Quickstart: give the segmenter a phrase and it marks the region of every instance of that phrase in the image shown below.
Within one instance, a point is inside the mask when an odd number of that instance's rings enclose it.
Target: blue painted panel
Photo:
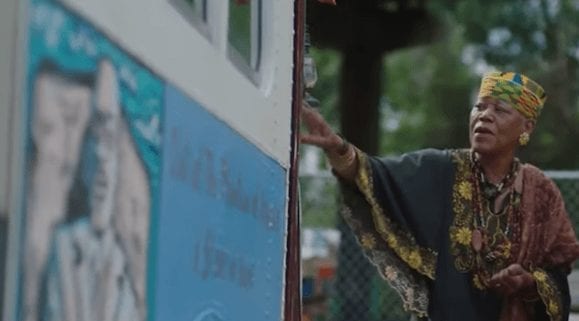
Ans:
[[[161,186],[160,214],[157,223],[155,314],[154,320],[239,320],[268,321],[281,319],[284,272],[286,173],[282,167],[221,121],[217,119],[194,101],[184,96],[177,89],[167,86],[165,100],[163,168]]]

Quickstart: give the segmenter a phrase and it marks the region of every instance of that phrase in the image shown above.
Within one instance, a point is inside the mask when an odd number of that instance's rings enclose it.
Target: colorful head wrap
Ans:
[[[536,120],[542,109],[547,97],[542,87],[534,81],[527,77],[519,73],[509,72],[492,72],[487,74],[483,77],[478,97],[491,97],[499,99],[508,103],[527,118]]]

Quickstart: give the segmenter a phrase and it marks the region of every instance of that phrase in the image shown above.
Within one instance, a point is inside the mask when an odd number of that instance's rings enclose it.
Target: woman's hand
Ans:
[[[303,143],[313,145],[321,148],[329,154],[340,154],[344,153],[346,148],[344,140],[332,130],[330,126],[319,113],[304,102],[301,109],[301,118],[302,122],[307,129],[307,133],[300,133],[300,141]]]
[[[300,142],[319,147],[323,149],[328,158],[329,162],[335,173],[347,181],[353,181],[357,173],[358,165],[355,149],[341,137],[337,135],[319,113],[310,107],[304,102],[301,109],[301,116],[302,122],[307,129],[307,133],[300,133]]]
[[[530,291],[534,290],[535,284],[534,277],[519,264],[513,264],[493,275],[490,280],[490,286],[496,290],[499,293],[505,296],[509,296],[522,291]]]

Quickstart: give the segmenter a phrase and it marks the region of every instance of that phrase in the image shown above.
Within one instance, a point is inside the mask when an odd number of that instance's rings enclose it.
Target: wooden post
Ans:
[[[300,109],[303,96],[303,81],[302,79],[303,73],[304,39],[305,31],[305,0],[295,0],[294,5],[294,49],[293,92],[292,112],[291,129],[292,141],[291,145],[289,183],[289,207],[286,267],[285,297],[284,314],[284,320],[289,321],[301,321],[301,268],[300,245],[300,225],[298,207],[298,162]]]

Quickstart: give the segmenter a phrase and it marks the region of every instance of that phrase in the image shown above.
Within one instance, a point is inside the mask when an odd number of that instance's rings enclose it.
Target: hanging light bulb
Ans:
[[[310,55],[309,51],[311,44],[309,30],[306,24],[304,42],[305,40],[304,49],[304,55],[303,72],[304,84],[307,89],[313,88],[317,81],[318,77],[316,65],[314,59]]]

